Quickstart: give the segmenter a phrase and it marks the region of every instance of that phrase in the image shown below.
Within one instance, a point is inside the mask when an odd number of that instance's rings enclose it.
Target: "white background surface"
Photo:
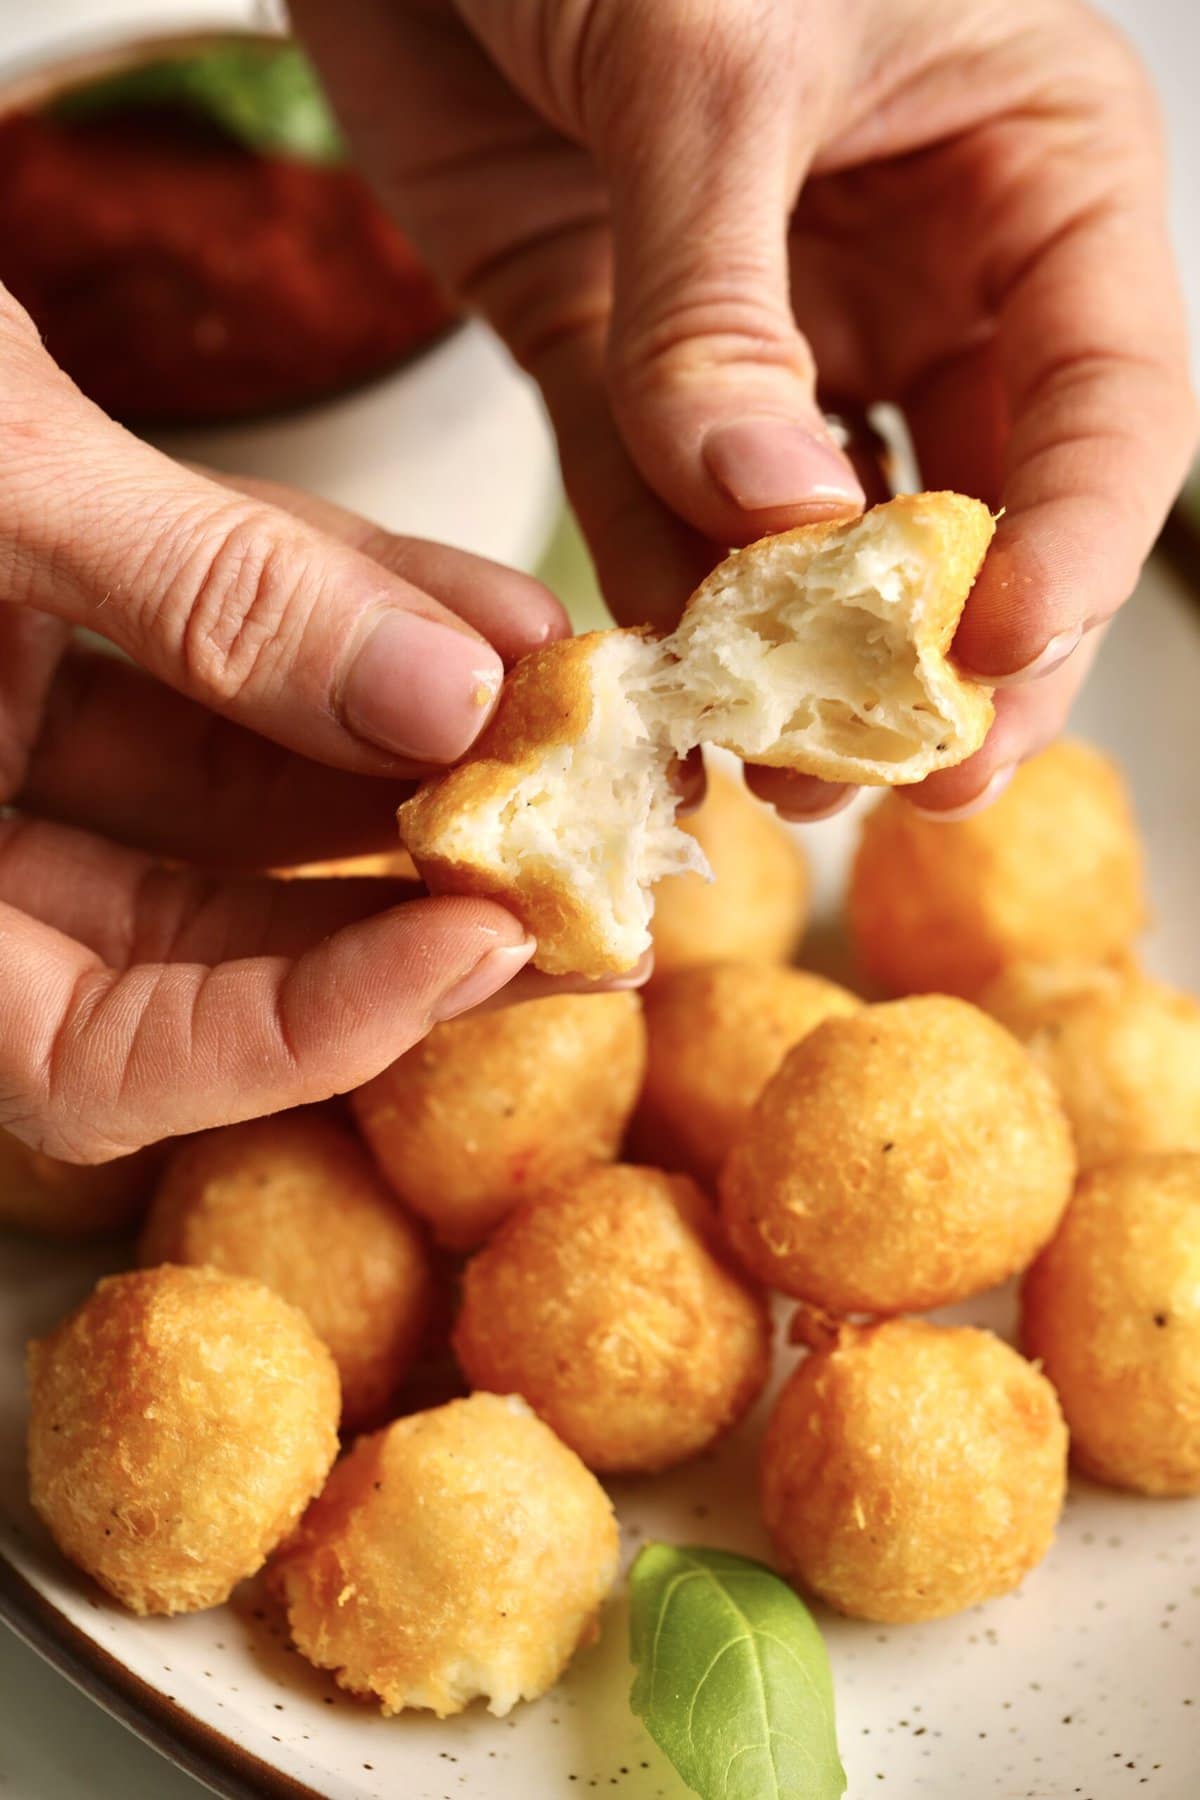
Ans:
[[[118,1800],[145,1795],[157,1800],[199,1800],[204,1790],[146,1749],[0,1628],[0,1793],[4,1800]],[[1141,46],[1155,72],[1166,105],[1174,168],[1173,212],[1192,314],[1194,343],[1200,345],[1200,11],[1196,0],[1104,0],[1103,9],[1122,22]],[[0,61],[6,62],[43,42],[74,37],[81,28],[96,32],[111,20],[143,20],[164,15],[164,0],[56,0],[36,6],[29,0],[0,0]],[[1163,788],[1138,797],[1157,812],[1163,850],[1155,872],[1163,911],[1169,909],[1176,860],[1169,856],[1171,817],[1178,797]],[[1090,699],[1096,735],[1101,735],[1102,696],[1110,697],[1113,707],[1132,704],[1128,687],[1101,670]],[[196,0],[196,4],[175,7],[176,15],[195,20],[244,15],[254,8],[237,0]],[[1108,667],[1121,652],[1122,633],[1116,634],[1107,656]],[[1174,958],[1162,957],[1163,968],[1184,976]],[[1186,907],[1195,901],[1181,894],[1177,899]]]

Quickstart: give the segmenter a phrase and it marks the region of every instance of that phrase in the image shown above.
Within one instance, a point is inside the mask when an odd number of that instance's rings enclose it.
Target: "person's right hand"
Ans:
[[[503,989],[533,950],[516,918],[486,900],[406,898],[402,882],[220,878],[165,867],[163,859],[242,872],[398,847],[393,814],[407,782],[464,753],[488,717],[507,662],[568,629],[560,607],[538,582],[454,550],[393,537],[322,502],[265,487],[241,490],[175,464],[106,419],[48,359],[25,313],[0,288],[0,1127],[58,1158],[99,1162],[161,1137],[302,1104],[358,1085],[388,1065],[430,1027]],[[71,643],[78,625],[102,634],[140,666]]]

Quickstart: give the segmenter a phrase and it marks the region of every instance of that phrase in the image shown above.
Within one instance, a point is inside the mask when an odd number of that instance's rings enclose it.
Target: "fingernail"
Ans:
[[[618,992],[638,989],[645,985],[653,972],[654,964],[654,952],[652,948],[643,953],[636,964],[626,971],[595,984],[595,991],[606,992]]]
[[[393,608],[382,615],[352,662],[342,693],[342,712],[351,731],[394,754],[433,764],[454,761],[469,748],[493,709],[503,678],[502,662],[491,646],[476,637],[413,612]]]
[[[858,788],[848,787],[831,799],[817,799],[812,807],[802,809],[792,806],[777,805],[776,810],[781,818],[790,823],[805,824],[820,822],[833,817],[846,810],[853,802],[858,792]]]
[[[431,1011],[431,1022],[444,1022],[476,1007],[503,988],[530,960],[536,949],[536,940],[528,937],[518,944],[499,946],[486,953],[470,972],[438,999]]]
[[[743,419],[715,427],[703,441],[702,458],[710,477],[743,509],[753,511],[808,503],[853,510],[864,506],[865,493],[843,455],[829,441],[784,418],[765,417]]]
[[[1082,641],[1084,630],[1082,626],[1077,626],[1052,637],[1037,656],[1021,668],[1003,675],[984,675],[979,678],[995,688],[1019,685],[1041,678],[1058,668],[1072,655]]]
[[[922,817],[934,822],[947,823],[966,819],[993,803],[1008,786],[1016,772],[1018,766],[1014,763],[1006,763],[997,767],[983,788],[972,798],[955,807],[939,809],[922,805],[915,800],[909,800],[914,810]]]

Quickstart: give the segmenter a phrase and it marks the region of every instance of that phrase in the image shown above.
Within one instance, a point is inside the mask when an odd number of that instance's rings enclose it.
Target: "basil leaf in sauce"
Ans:
[[[345,154],[343,141],[310,63],[296,44],[284,41],[275,43],[226,41],[185,56],[161,58],[67,91],[56,99],[48,110],[63,119],[89,119],[120,111],[168,107],[201,115],[248,148],[320,163],[340,162]]]
[[[847,1786],[836,1743],[832,1682],[825,1646],[810,1614],[790,1587],[764,1565],[724,1551],[654,1543],[642,1549],[631,1570],[631,1648],[636,1672],[630,1703],[686,1783],[705,1800],[838,1800]]]

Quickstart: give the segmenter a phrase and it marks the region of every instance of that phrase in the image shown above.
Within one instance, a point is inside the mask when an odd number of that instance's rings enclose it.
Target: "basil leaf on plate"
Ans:
[[[227,41],[191,54],[149,62],[65,92],[47,110],[60,118],[85,120],[129,109],[172,107],[202,116],[248,148],[326,164],[344,159],[344,144],[311,65],[297,45],[286,41],[275,43]]]
[[[825,1646],[809,1613],[791,1587],[762,1564],[725,1551],[654,1543],[642,1549],[631,1569],[631,1649],[636,1672],[630,1703],[686,1783],[705,1800],[838,1800],[847,1785],[836,1742],[832,1682]]]

